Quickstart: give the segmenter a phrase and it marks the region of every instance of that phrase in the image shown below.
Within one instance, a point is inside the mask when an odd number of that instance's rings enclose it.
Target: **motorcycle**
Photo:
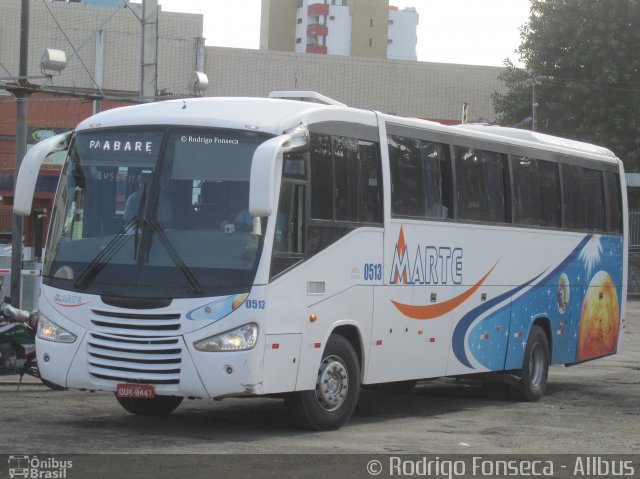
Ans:
[[[36,357],[35,337],[37,330],[39,315],[37,311],[29,312],[12,306],[10,297],[5,297],[0,306],[0,376],[13,375],[20,375],[18,390],[25,374],[40,379],[44,385],[55,390],[63,390],[64,388],[41,378],[38,367]]]

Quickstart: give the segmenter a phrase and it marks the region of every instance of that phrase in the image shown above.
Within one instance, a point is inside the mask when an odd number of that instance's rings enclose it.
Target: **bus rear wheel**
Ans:
[[[523,362],[523,367],[519,373],[520,379],[518,384],[512,386],[511,393],[518,400],[530,402],[536,402],[542,398],[546,390],[550,360],[549,343],[545,331],[540,326],[534,325],[531,330],[526,344]]]
[[[152,399],[120,398],[116,396],[118,403],[128,412],[136,415],[145,416],[162,416],[170,414],[172,412],[181,404],[183,397],[171,396],[157,396]]]
[[[353,347],[347,339],[339,335],[331,335],[325,349],[318,370],[315,390],[299,391],[291,394],[285,400],[287,405],[304,425],[316,430],[334,430],[340,428],[352,415],[357,405],[360,389],[360,371],[359,360]]]

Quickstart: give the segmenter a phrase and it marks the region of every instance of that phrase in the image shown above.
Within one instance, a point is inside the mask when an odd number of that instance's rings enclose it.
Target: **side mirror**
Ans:
[[[305,125],[300,125],[289,132],[262,143],[256,150],[253,155],[250,178],[249,212],[252,217],[268,217],[273,213],[275,202],[275,194],[279,177],[279,173],[282,169],[283,154],[308,148],[309,142],[309,132]]]
[[[52,137],[42,141],[31,147],[24,157],[17,177],[15,191],[13,210],[15,214],[26,216],[31,214],[34,192],[41,164],[48,155],[52,153],[68,149],[72,131],[70,131]]]

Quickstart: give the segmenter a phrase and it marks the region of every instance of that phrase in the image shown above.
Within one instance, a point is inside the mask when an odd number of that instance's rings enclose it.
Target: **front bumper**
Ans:
[[[264,350],[264,341],[259,340],[255,347],[248,351],[216,353],[199,352],[193,348],[193,342],[201,338],[201,334],[170,337],[126,337],[88,331],[71,330],[79,339],[73,344],[56,343],[37,339],[36,347],[40,371],[43,378],[60,385],[76,389],[116,391],[117,384],[124,383],[154,384],[157,394],[191,397],[217,397],[252,394],[261,394],[262,357]]]

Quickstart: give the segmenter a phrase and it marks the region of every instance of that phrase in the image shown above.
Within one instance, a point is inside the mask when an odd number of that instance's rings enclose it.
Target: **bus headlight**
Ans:
[[[64,343],[73,343],[78,338],[74,334],[57,325],[41,313],[40,314],[38,325],[37,338],[48,341]]]
[[[257,341],[258,335],[258,325],[254,323],[249,323],[236,329],[203,339],[194,343],[195,349],[199,351],[210,352],[241,351],[248,350],[254,347]]]

